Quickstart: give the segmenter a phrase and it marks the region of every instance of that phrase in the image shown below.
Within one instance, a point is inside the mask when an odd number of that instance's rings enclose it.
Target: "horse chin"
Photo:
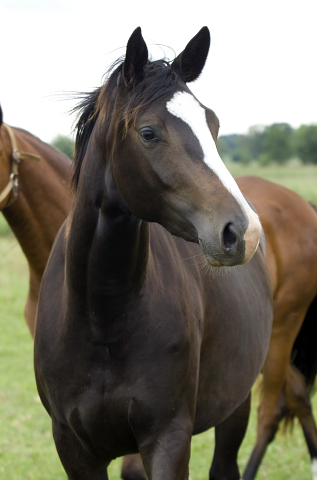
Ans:
[[[212,267],[222,267],[224,266],[220,261],[215,259],[215,258],[210,255],[205,255],[205,258],[208,265]]]
[[[208,243],[203,241],[204,240],[199,239],[199,244],[203,252],[206,261],[209,266],[214,267],[230,267],[238,265],[245,263],[245,254],[244,249],[241,249],[233,255],[229,255],[222,251],[221,249],[217,250],[211,247]]]

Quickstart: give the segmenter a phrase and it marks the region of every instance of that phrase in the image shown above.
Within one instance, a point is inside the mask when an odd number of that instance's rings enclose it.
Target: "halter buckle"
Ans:
[[[12,155],[14,161],[18,164],[21,162],[20,153],[18,149],[17,148],[13,150]]]

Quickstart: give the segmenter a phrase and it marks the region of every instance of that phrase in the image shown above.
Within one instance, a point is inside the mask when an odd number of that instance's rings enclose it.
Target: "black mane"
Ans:
[[[168,61],[164,59],[148,62],[144,69],[144,76],[141,82],[134,86],[132,90],[123,85],[123,81],[121,73],[124,61],[119,58],[110,68],[106,74],[106,80],[104,85],[91,92],[80,95],[82,101],[71,111],[78,114],[78,119],[76,125],[76,135],[75,150],[73,166],[72,187],[77,188],[82,163],[93,128],[101,111],[104,113],[106,127],[110,128],[110,123],[114,112],[115,98],[118,91],[117,86],[120,85],[120,95],[123,101],[117,121],[121,126],[124,135],[127,131],[128,126],[135,121],[139,114],[147,107],[156,101],[175,92],[177,87],[178,77],[171,67]]]

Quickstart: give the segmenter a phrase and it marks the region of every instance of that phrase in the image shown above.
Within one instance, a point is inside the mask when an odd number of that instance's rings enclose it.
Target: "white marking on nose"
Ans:
[[[197,138],[201,146],[204,156],[204,161],[213,171],[218,177],[224,186],[234,197],[249,219],[249,225],[245,234],[246,250],[246,261],[252,257],[258,245],[262,228],[257,214],[252,210],[246,201],[235,181],[219,156],[218,152],[207,123],[205,110],[199,103],[194,96],[187,92],[176,92],[172,98],[166,105],[168,111],[188,124]],[[253,242],[253,246],[249,245],[249,241]],[[254,246],[254,241],[257,236],[257,239]]]

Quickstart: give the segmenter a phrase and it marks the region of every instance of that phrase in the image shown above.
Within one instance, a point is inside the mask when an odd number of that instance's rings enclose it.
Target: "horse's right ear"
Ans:
[[[0,127],[2,125],[3,121],[3,117],[1,105],[0,106]]]
[[[145,42],[142,36],[140,27],[138,26],[132,34],[128,42],[126,51],[126,55],[122,71],[125,84],[129,87],[133,89],[143,78],[144,74],[144,68],[148,60],[148,50]]]

